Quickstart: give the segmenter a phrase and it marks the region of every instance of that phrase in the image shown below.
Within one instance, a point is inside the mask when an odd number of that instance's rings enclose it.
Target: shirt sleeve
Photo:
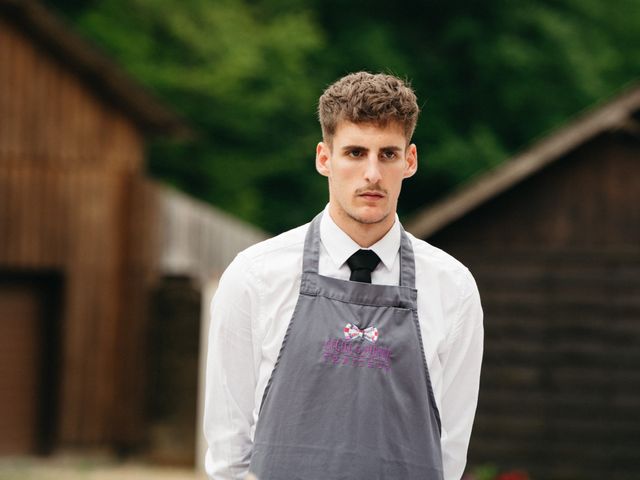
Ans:
[[[206,374],[204,417],[204,432],[208,447],[205,458],[205,470],[211,480],[245,479],[248,471],[252,447],[250,433],[252,428],[256,378],[252,341],[252,319],[257,315],[259,292],[255,281],[250,272],[249,263],[240,253],[222,276],[211,304],[211,319],[209,332]]]
[[[474,280],[469,272],[465,269],[465,280],[461,289],[461,298],[458,310],[457,320],[449,336],[447,354],[443,361],[443,385],[441,407],[443,467],[445,480],[461,480],[466,463],[467,451],[477,404],[483,347],[483,315],[478,291]]]

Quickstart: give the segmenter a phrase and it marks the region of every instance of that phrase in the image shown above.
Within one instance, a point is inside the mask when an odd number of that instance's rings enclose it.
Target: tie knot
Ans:
[[[371,283],[371,273],[376,267],[380,261],[380,259],[374,251],[370,250],[366,250],[360,249],[351,256],[347,261],[347,263],[351,270],[351,275],[350,280],[358,281],[367,283]]]

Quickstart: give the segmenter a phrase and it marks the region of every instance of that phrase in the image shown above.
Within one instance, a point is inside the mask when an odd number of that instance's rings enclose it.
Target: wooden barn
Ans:
[[[640,86],[636,87],[586,113],[517,156],[417,215],[407,227],[416,235],[453,254],[469,267],[477,280],[484,306],[486,342],[479,405],[470,448],[469,465],[489,464],[527,470],[534,479],[565,480],[636,479],[640,470],[640,273]]]
[[[261,232],[145,177],[145,141],[152,135],[188,135],[186,125],[38,3],[32,1],[0,0],[0,456],[65,450],[163,448],[163,438],[179,431],[183,450],[173,454],[181,460],[194,454],[201,308],[203,292],[239,250],[264,237]]]

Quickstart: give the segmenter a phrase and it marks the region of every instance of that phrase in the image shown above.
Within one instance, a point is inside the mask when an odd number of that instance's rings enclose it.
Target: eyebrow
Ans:
[[[342,148],[343,151],[350,150],[358,149],[359,150],[369,150],[368,148],[358,145],[348,145],[343,147]],[[380,151],[402,151],[402,148],[397,146],[392,145],[390,146],[384,146],[380,148]]]

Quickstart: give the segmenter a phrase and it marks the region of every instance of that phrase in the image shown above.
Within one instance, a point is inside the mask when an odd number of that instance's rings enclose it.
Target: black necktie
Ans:
[[[364,250],[360,249],[347,260],[347,263],[351,270],[350,280],[366,283],[371,283],[371,273],[376,267],[380,261],[380,259],[374,251],[370,250]]]

